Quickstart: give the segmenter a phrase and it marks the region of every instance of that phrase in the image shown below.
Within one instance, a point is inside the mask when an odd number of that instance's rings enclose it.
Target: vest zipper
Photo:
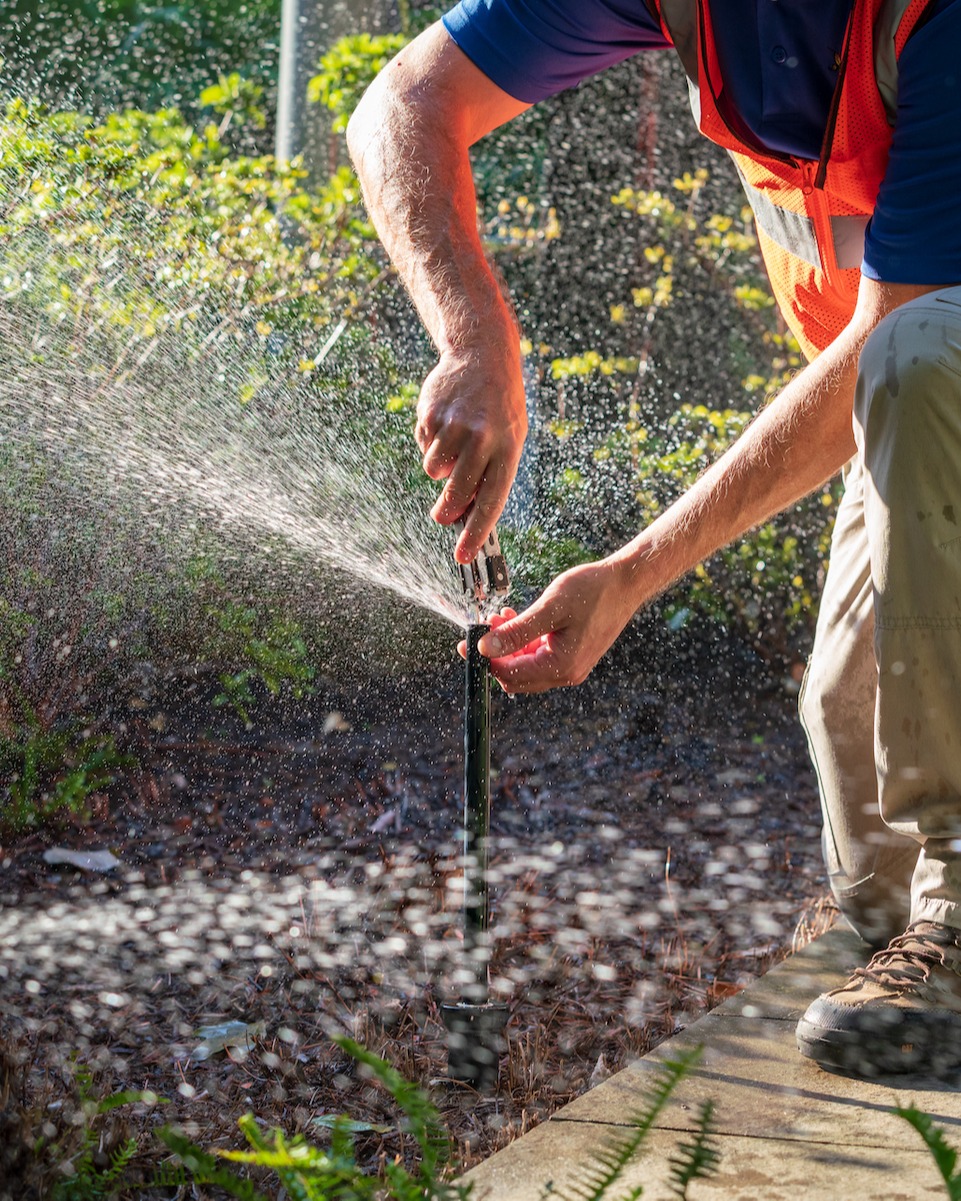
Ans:
[[[820,259],[820,264],[827,286],[838,296],[849,298],[850,290],[846,279],[837,262],[833,228],[827,198],[822,186],[818,182],[819,164],[813,161],[805,161],[799,164],[802,182],[801,187],[807,213],[813,225]]]
[[[853,28],[854,9],[856,4],[855,0],[847,24],[840,60],[838,64],[838,77],[833,95],[821,148],[817,171],[814,181],[814,187],[823,190],[838,117],[848,61]]]

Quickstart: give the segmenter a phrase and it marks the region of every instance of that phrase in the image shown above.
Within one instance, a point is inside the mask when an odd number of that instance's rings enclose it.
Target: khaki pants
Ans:
[[[913,920],[933,920],[961,928],[961,286],[925,295],[890,314],[871,335],[861,356],[854,414],[857,455],[847,468],[813,651],[799,704],[819,782],[824,820],[823,847],[831,886],[844,915],[869,942],[885,943]]]

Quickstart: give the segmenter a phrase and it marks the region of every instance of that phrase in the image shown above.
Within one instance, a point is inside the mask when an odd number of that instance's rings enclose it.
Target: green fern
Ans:
[[[252,1150],[235,1152],[219,1152],[220,1157],[231,1161],[254,1164],[274,1171],[287,1194],[294,1201],[360,1201],[375,1194],[379,1182],[362,1175],[354,1159],[352,1141],[336,1138],[329,1153],[311,1145],[300,1135],[288,1141],[281,1131],[275,1130],[266,1136],[260,1129],[251,1113],[240,1119],[239,1124]]]
[[[110,1153],[105,1166],[96,1162],[96,1157],[101,1148],[101,1138],[97,1119],[118,1107],[134,1104],[154,1105],[166,1102],[152,1092],[137,1090],[119,1091],[99,1099],[94,1095],[94,1079],[92,1071],[73,1057],[73,1080],[82,1119],[76,1125],[79,1146],[70,1146],[71,1138],[63,1138],[48,1145],[40,1139],[35,1149],[58,1161],[69,1160],[73,1171],[55,1182],[50,1193],[51,1201],[98,1201],[115,1196],[138,1150],[137,1138],[130,1137],[118,1144]]]
[[[688,1185],[696,1179],[704,1178],[716,1171],[719,1160],[719,1151],[713,1140],[714,1103],[706,1100],[699,1109],[696,1131],[692,1140],[681,1142],[676,1152],[670,1159],[670,1187],[679,1201],[686,1201]]]
[[[157,1132],[158,1137],[177,1155],[186,1170],[197,1183],[216,1185],[238,1201],[269,1201],[266,1195],[258,1191],[252,1182],[241,1177],[227,1167],[216,1157],[203,1150],[184,1135],[170,1127],[162,1127]]]
[[[281,1130],[262,1131],[251,1113],[238,1121],[250,1149],[208,1153],[169,1127],[157,1133],[198,1183],[218,1185],[240,1201],[268,1201],[250,1182],[235,1174],[223,1161],[272,1170],[290,1201],[366,1201],[375,1197],[386,1197],[393,1201],[468,1201],[470,1186],[450,1184],[440,1179],[450,1162],[450,1144],[437,1111],[420,1088],[408,1081],[386,1062],[348,1038],[337,1038],[337,1043],[386,1088],[405,1116],[407,1129],[420,1149],[421,1161],[413,1173],[397,1161],[384,1166],[384,1179],[368,1175],[357,1162],[351,1124],[346,1118],[333,1123],[329,1151],[313,1146],[302,1136],[287,1137]]]
[[[935,1126],[931,1117],[914,1106],[910,1105],[905,1107],[897,1106],[893,1111],[918,1131],[932,1155],[945,1184],[950,1201],[961,1201],[961,1172],[955,1172],[958,1153],[946,1140],[942,1130]]]
[[[424,1092],[384,1061],[354,1041],[343,1035],[334,1039],[353,1059],[365,1066],[385,1088],[406,1117],[407,1129],[414,1138],[421,1153],[421,1161],[416,1177],[422,1184],[435,1183],[436,1177],[450,1160],[450,1143],[437,1111]]]
[[[52,1191],[53,1201],[100,1201],[114,1195],[116,1184],[120,1181],[137,1152],[137,1140],[132,1137],[120,1144],[109,1157],[108,1167],[99,1167],[93,1162],[98,1140],[88,1131],[81,1151],[74,1161],[74,1174],[56,1182]]]
[[[678,1084],[700,1059],[701,1051],[700,1047],[664,1063],[649,1092],[646,1105],[628,1120],[632,1130],[628,1135],[615,1137],[594,1154],[569,1192],[561,1193],[548,1184],[543,1195],[557,1201],[610,1201],[610,1190],[620,1181],[627,1166],[643,1145]],[[678,1197],[685,1198],[687,1186],[691,1180],[708,1175],[716,1166],[717,1154],[709,1144],[713,1111],[711,1105],[702,1108],[695,1139],[689,1144],[682,1144],[672,1162],[672,1189]],[[643,1186],[635,1186],[620,1195],[619,1201],[636,1201],[643,1195]]]

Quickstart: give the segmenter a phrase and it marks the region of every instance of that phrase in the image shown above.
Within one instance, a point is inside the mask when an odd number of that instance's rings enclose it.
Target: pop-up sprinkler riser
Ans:
[[[463,919],[465,985],[461,1001],[442,1006],[442,1014],[448,1033],[448,1067],[450,1078],[470,1084],[484,1093],[496,1087],[499,1056],[506,1048],[504,1033],[508,1014],[507,1006],[489,1001],[490,918],[489,889],[490,776],[490,679],[487,659],[478,651],[478,643],[490,627],[478,618],[490,595],[505,595],[509,585],[505,561],[501,554],[495,531],[491,533],[480,555],[469,565],[460,568],[475,620],[468,626],[465,677],[463,853],[464,902]]]

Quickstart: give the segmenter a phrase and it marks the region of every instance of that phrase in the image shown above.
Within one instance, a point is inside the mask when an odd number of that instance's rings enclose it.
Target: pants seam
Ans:
[[[948,617],[942,618],[929,618],[917,616],[876,619],[876,629],[893,631],[923,629],[961,631],[961,618]]]

